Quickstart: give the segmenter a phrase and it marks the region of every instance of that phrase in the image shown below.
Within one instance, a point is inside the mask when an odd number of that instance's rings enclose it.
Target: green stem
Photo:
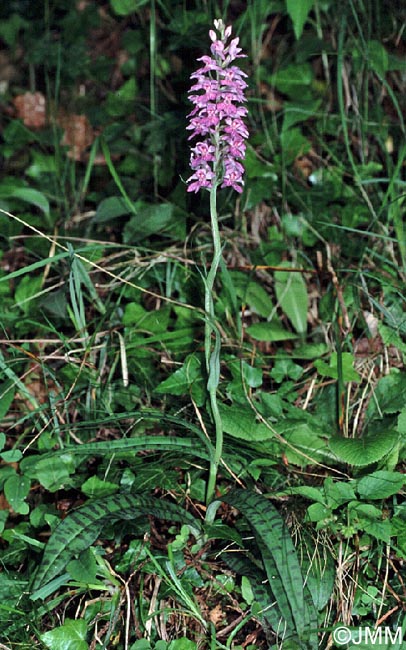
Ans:
[[[223,427],[217,401],[217,393],[220,377],[220,359],[221,341],[220,334],[214,322],[214,306],[213,293],[215,280],[222,255],[221,244],[217,213],[217,183],[215,182],[210,192],[210,212],[213,243],[213,259],[205,283],[205,357],[208,379],[207,386],[213,420],[215,428],[215,446],[214,453],[211,459],[206,499],[208,505],[214,497],[218,468],[222,455],[223,441]],[[212,344],[212,338],[213,332],[215,337],[214,346]]]

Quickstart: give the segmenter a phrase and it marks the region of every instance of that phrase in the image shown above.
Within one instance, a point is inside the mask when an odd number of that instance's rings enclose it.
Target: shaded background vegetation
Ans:
[[[405,145],[405,9],[401,3],[375,0],[311,1],[188,2],[143,0],[13,2],[0,6],[0,418],[0,509],[0,641],[13,647],[166,649],[225,648],[314,648],[313,626],[318,629],[320,648],[334,647],[333,625],[404,625],[405,594],[401,571],[406,551],[406,531],[403,492],[406,381],[404,372],[406,245],[404,229]],[[240,63],[248,75],[249,140],[244,194],[221,191],[218,199],[225,258],[216,288],[216,316],[223,343],[219,397],[226,441],[217,497],[226,499],[200,541],[196,526],[204,520],[207,467],[205,436],[213,436],[203,360],[203,275],[212,255],[207,195],[188,195],[187,93],[197,58],[209,50],[208,30],[218,15],[230,23],[248,57]],[[292,542],[307,588],[299,581],[295,559],[281,568],[281,584],[272,588],[267,581],[274,566],[264,550]],[[260,525],[251,514],[257,507],[272,526]],[[89,508],[69,518],[66,530],[56,526],[79,507]],[[296,585],[311,600],[294,602]],[[233,499],[227,492],[236,485],[246,491]],[[254,493],[262,493],[268,500],[255,501]],[[160,511],[153,498],[166,500]]]

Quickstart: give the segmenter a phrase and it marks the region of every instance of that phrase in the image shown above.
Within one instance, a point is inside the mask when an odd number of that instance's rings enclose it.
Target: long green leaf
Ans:
[[[300,273],[289,271],[275,271],[275,292],[279,303],[283,311],[288,317],[297,333],[302,334],[306,333],[307,325],[308,297],[305,281]],[[288,266],[288,263],[284,263],[279,266]]]
[[[297,41],[302,35],[304,25],[307,19],[309,13],[314,3],[314,0],[286,0],[287,11],[293,23],[294,30]]]
[[[105,525],[120,520],[130,520],[141,515],[150,515],[160,518],[182,523],[190,526],[196,536],[200,535],[200,525],[191,514],[176,504],[156,498],[129,494],[116,494],[109,497],[90,501],[67,516],[58,526],[49,540],[44,553],[42,561],[34,580],[33,587],[34,592],[39,589],[59,575],[65,568],[73,556],[85,550],[97,539]]]
[[[283,629],[284,623],[283,618],[280,612],[277,601],[273,602],[272,593],[267,582],[262,579],[257,566],[248,557],[235,553],[225,553],[221,556],[232,570],[240,575],[248,577],[256,601],[263,608],[260,616],[263,620],[261,621],[263,626],[268,626],[274,630],[278,630]]]
[[[285,523],[273,505],[261,495],[247,490],[235,489],[223,498],[225,502],[239,509],[246,518],[254,531],[256,542],[261,551],[265,570],[268,578],[271,590],[286,624],[285,629],[290,630],[294,628],[303,648],[317,648],[317,615],[309,594],[307,594],[296,551]]]
[[[140,437],[100,442],[88,443],[82,445],[66,446],[62,449],[42,454],[37,457],[38,462],[48,458],[54,458],[60,454],[70,454],[79,455],[85,457],[103,455],[107,455],[128,454],[128,452],[152,451],[153,450],[178,452],[207,460],[209,459],[209,453],[199,442],[191,438],[186,438],[162,436],[140,436]],[[26,464],[32,469],[35,462],[32,457],[28,457],[26,461],[22,460],[22,469],[24,469]]]

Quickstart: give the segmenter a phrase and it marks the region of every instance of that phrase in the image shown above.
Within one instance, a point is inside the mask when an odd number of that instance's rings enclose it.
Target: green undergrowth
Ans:
[[[401,648],[386,635],[360,642],[359,629],[403,631],[405,598],[402,569],[406,556],[406,511],[404,497],[406,446],[405,300],[406,246],[403,219],[405,176],[404,10],[395,2],[348,0],[339,6],[328,0],[254,0],[244,3],[113,0],[105,3],[50,0],[42,4],[16,0],[0,9],[0,329],[0,646],[6,648],[66,650],[243,650],[313,650],[317,648]],[[214,290],[215,322],[222,343],[218,403],[225,439],[213,502],[206,503],[208,472],[215,452],[213,419],[208,399],[204,346],[204,280],[211,258],[208,193],[187,194],[184,180],[188,177],[187,92],[196,58],[207,53],[211,20],[221,15],[231,23],[248,57],[241,64],[248,75],[249,141],[244,192],[238,199],[223,189],[218,198],[223,257]],[[43,123],[32,123],[34,109],[19,109],[25,93],[40,93],[46,105]],[[87,116],[87,135],[66,136],[66,117]]]

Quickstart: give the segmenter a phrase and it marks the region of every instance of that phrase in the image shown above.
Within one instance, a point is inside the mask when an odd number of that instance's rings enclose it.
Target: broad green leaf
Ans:
[[[15,388],[13,382],[9,381],[5,381],[0,384],[0,421],[4,419],[14,399],[15,393]],[[0,438],[0,449],[2,449],[1,440]]]
[[[55,492],[64,487],[70,485],[71,481],[70,476],[75,471],[76,467],[71,453],[64,450],[59,454],[54,452],[50,454],[45,454],[38,459],[28,457],[22,461],[21,468],[27,477],[38,480],[45,489],[51,492]]]
[[[370,40],[367,44],[367,60],[369,65],[372,69],[375,72],[381,77],[385,77],[386,72],[388,71],[389,59],[388,53],[387,51],[380,41],[374,40]]]
[[[20,30],[23,30],[29,27],[29,22],[21,17],[17,12],[12,12],[7,19],[3,18],[0,23],[0,36],[7,45],[11,49],[16,46],[17,41],[17,37]]]
[[[348,506],[350,521],[360,529],[380,540],[389,543],[391,535],[391,523],[389,519],[383,519],[381,510],[370,504],[361,503],[358,501],[353,501]]]
[[[373,537],[387,544],[389,544],[392,533],[392,528],[390,519],[386,519],[381,521],[362,521],[362,530]]]
[[[113,494],[118,491],[119,485],[111,482],[102,480],[96,476],[92,476],[83,483],[81,487],[81,491],[89,498],[99,498]]]
[[[406,402],[406,373],[397,369],[392,369],[390,374],[380,378],[374,390],[374,399],[369,401],[367,409],[367,416],[370,418],[378,416],[381,417],[383,412],[391,414],[401,412],[405,406]]]
[[[397,430],[402,436],[402,437],[406,436],[406,407],[404,407],[402,411],[400,413],[397,419]]]
[[[202,360],[193,354],[187,356],[183,365],[165,380],[156,387],[155,391],[160,394],[183,395],[190,393],[200,407],[204,402],[206,394],[206,390],[204,377],[202,373]]]
[[[249,441],[253,441],[268,440],[273,437],[272,430],[262,423],[257,421],[255,413],[248,405],[245,407],[237,405],[229,406],[222,403],[219,408],[224,431],[233,437]]]
[[[47,174],[57,174],[58,169],[56,160],[55,155],[51,155],[45,154],[36,150],[32,148],[30,152],[30,155],[33,161],[25,171],[25,175],[30,177],[36,180],[40,180],[42,175]]]
[[[388,347],[393,346],[403,353],[406,353],[406,343],[402,339],[399,332],[395,328],[387,326],[382,323],[378,323],[378,330],[384,344]]]
[[[318,109],[321,103],[320,99],[315,100],[298,102],[285,102],[284,107],[284,115],[282,127],[282,131],[286,131],[296,124],[306,121],[315,117]],[[297,216],[295,216],[294,221],[298,224]],[[286,215],[283,220],[285,226]]]
[[[241,593],[243,598],[248,605],[251,605],[254,600],[254,594],[249,580],[247,576],[242,576],[241,587]]]
[[[265,322],[255,323],[249,326],[246,331],[253,338],[260,341],[265,341],[274,342],[288,340],[293,340],[298,338],[296,334],[287,330],[276,320],[273,320],[269,322]]]
[[[185,637],[181,637],[173,640],[169,643],[167,650],[196,650],[197,646],[195,642]]]
[[[292,97],[293,100],[300,101],[300,94],[310,86],[314,77],[314,73],[310,65],[311,64],[304,63],[302,64],[291,64],[283,68],[279,69],[271,76],[270,81],[279,91]]]
[[[326,504],[333,510],[348,502],[356,498],[354,490],[354,484],[352,483],[341,481],[335,481],[329,476],[324,482],[324,489],[326,500]]]
[[[345,352],[341,354],[342,366],[342,377],[344,382],[361,382],[361,377],[355,370],[353,366],[354,364],[354,356],[350,353]],[[329,366],[321,359],[316,360],[314,364],[317,370],[320,375],[338,379],[338,364],[337,353],[334,351],[331,355]]]
[[[297,40],[301,37],[303,30],[304,25],[307,19],[308,15],[314,4],[314,0],[286,0],[287,11],[293,23],[294,28],[295,36]]]
[[[379,461],[389,453],[396,443],[398,439],[398,432],[391,430],[377,431],[371,434],[367,434],[360,438],[345,438],[341,436],[333,436],[329,441],[329,446],[332,452],[336,455],[337,459],[348,464],[361,467]]]
[[[360,479],[357,484],[357,490],[362,499],[377,499],[379,500],[387,498],[399,492],[402,488],[406,480],[405,475],[398,472],[393,472],[384,470],[380,470]]]
[[[240,403],[247,403],[245,392],[246,393],[247,387],[257,388],[263,384],[263,374],[262,369],[252,366],[242,359],[231,358],[230,362],[227,358],[227,366],[231,372],[233,379],[227,385],[227,393],[231,400]]]
[[[313,503],[308,507],[307,512],[308,519],[312,522],[316,522],[323,521],[331,516],[331,509],[326,506],[325,504],[321,503]]]
[[[19,283],[15,293],[15,299],[16,303],[21,309],[26,316],[32,309],[31,301],[37,294],[40,291],[42,283],[42,277],[32,277],[25,275]]]
[[[298,495],[302,496],[307,499],[320,503],[325,503],[325,497],[322,488],[317,488],[317,487],[302,485],[304,486],[291,487],[287,488],[279,493],[277,494],[284,495]]]
[[[276,271],[274,275],[275,281],[275,290],[278,301],[283,311],[288,317],[297,333],[302,334],[306,333],[307,327],[308,297],[306,285],[300,272],[280,271]],[[290,266],[289,263],[285,263],[281,266]]]
[[[292,359],[288,358],[284,358],[282,359],[275,359],[274,365],[271,371],[270,375],[277,383],[281,383],[287,377],[292,379],[296,381],[302,376],[303,372],[303,368],[299,365],[294,363]]]
[[[10,195],[11,198],[16,198],[23,201],[35,206],[43,212],[47,216],[49,216],[50,209],[48,200],[43,193],[37,190],[30,188],[21,187],[19,188],[15,188]]]
[[[167,203],[165,204],[149,205],[139,206],[136,215],[132,217],[126,225],[123,234],[124,242],[131,244],[151,235],[158,233],[162,234],[167,233],[177,226],[180,218],[175,213],[173,204]]]
[[[89,647],[86,641],[87,631],[87,622],[83,619],[72,620],[66,618],[64,624],[41,635],[41,640],[48,649],[53,650],[88,650]]]
[[[123,324],[126,326],[132,326],[134,329],[146,332],[159,334],[166,331],[168,327],[170,315],[170,308],[165,306],[158,310],[147,311],[139,303],[131,302],[126,305],[123,317]]]
[[[67,566],[67,570],[72,579],[82,584],[90,584],[96,582],[97,578],[98,566],[92,549],[87,549],[79,555],[78,559],[70,561]]]
[[[239,291],[238,293],[246,305],[248,305],[250,309],[259,315],[265,318],[269,317],[274,309],[274,306],[271,298],[264,288],[256,282],[250,282],[243,292]]]
[[[299,129],[294,127],[282,132],[280,136],[281,147],[283,152],[284,162],[288,165],[294,162],[295,159],[304,155],[311,149],[311,143],[302,133]]]
[[[129,209],[125,200],[120,196],[111,196],[101,201],[97,208],[96,213],[93,219],[94,223],[107,223],[118,217],[129,214]]]
[[[9,504],[16,513],[26,515],[29,511],[29,507],[25,500],[29,493],[31,482],[28,477],[14,474],[6,480],[4,487],[4,494]]]
[[[288,420],[282,420],[275,425],[276,430],[285,438],[288,444],[284,450],[288,462],[303,467],[307,466],[311,461],[322,462],[331,461],[332,455],[327,444],[327,436],[315,424],[311,425],[305,422],[287,419]]]
[[[9,449],[11,450],[4,451],[0,453],[0,458],[6,463],[15,463],[20,461],[23,457],[21,450],[17,449]]]
[[[111,7],[116,14],[122,16],[126,16],[137,11],[139,9],[146,4],[150,0],[110,0]]]

